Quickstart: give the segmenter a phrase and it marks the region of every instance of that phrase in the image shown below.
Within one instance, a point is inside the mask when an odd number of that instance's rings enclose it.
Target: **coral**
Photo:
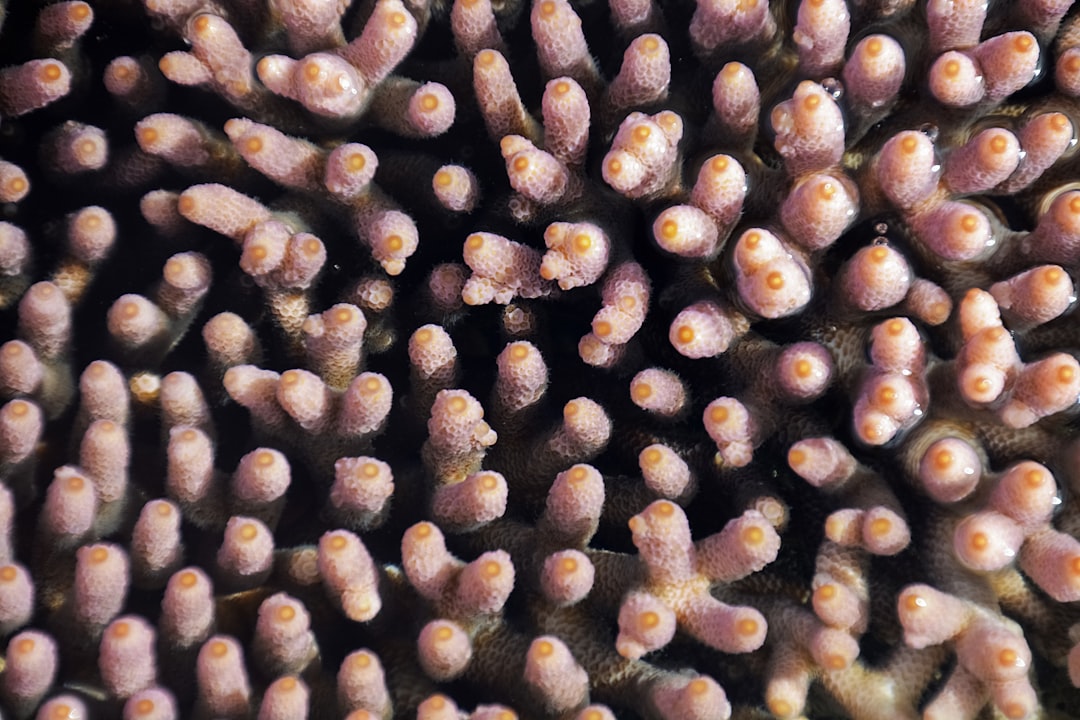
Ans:
[[[0,0],[0,716],[16,718],[456,720],[1074,718],[1080,698],[1080,335],[1075,288],[1080,270],[1080,15],[1069,0],[671,0],[407,0]]]

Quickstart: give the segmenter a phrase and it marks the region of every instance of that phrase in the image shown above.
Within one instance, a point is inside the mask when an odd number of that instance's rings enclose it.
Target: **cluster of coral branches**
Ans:
[[[1075,717],[1080,694],[1080,321],[1075,310],[1080,256],[1080,16],[1067,0],[608,0],[73,0],[51,3],[0,0],[0,713],[4,718],[553,720],[782,718],[941,719]]]

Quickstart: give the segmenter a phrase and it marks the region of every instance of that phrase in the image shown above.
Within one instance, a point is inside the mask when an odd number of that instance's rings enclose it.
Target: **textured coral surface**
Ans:
[[[533,0],[0,0],[0,716],[16,718],[488,719],[961,718],[1080,717],[1080,331],[1074,282],[1080,269],[1080,19],[1067,1],[903,0]]]

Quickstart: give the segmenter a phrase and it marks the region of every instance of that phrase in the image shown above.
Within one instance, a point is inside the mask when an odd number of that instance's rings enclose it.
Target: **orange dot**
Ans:
[[[281,679],[277,682],[279,688],[287,692],[295,690],[297,686],[297,679],[291,676],[288,676]]]
[[[687,685],[687,688],[690,693],[694,695],[702,695],[709,691],[709,684],[704,678],[696,678]]]
[[[84,3],[77,3],[70,8],[69,12],[69,16],[72,20],[79,21],[84,20],[91,15],[90,7]]]
[[[435,184],[441,187],[447,187],[454,181],[451,173],[445,170],[439,170],[434,177]]]
[[[469,235],[466,241],[468,247],[473,250],[479,250],[484,244],[484,236],[478,233],[474,233]]]
[[[54,82],[60,79],[63,73],[62,74],[61,66],[57,63],[46,63],[41,70],[41,78],[47,82]]]
[[[155,710],[155,704],[150,698],[143,698],[138,701],[135,706],[135,712],[139,715],[149,715]]]
[[[836,186],[831,182],[826,181],[818,185],[817,192],[820,198],[824,201],[829,201],[836,195]]]
[[[1072,557],[1069,561],[1069,571],[1071,575],[1076,576],[1080,576],[1080,554]]]
[[[1067,117],[1061,113],[1051,113],[1049,119],[1051,126],[1054,130],[1060,132],[1070,128],[1071,123]],[[1077,64],[1077,70],[1080,70],[1080,57],[1074,57]]]
[[[676,512],[674,504],[666,501],[661,501],[655,505],[655,512],[662,517],[672,517]]]
[[[395,234],[396,235],[391,235],[386,238],[385,243],[386,247],[392,252],[397,252],[401,250],[404,244],[403,240],[400,236]]]
[[[904,605],[907,610],[913,612],[921,610],[927,607],[928,603],[923,597],[915,593],[910,593],[904,597]]]
[[[748,249],[752,249],[756,248],[760,242],[762,238],[761,234],[755,231],[750,231],[744,236],[743,241]]]
[[[563,413],[565,418],[571,418],[577,415],[580,409],[577,402],[573,401],[569,401],[564,407]]]
[[[1045,482],[1046,477],[1042,470],[1037,468],[1034,468],[1027,471],[1024,476],[1024,480],[1028,486],[1034,489],[1040,487]]]
[[[783,273],[779,271],[771,271],[766,277],[766,283],[769,289],[776,291],[782,289],[785,284]]]
[[[632,385],[632,393],[634,397],[640,401],[646,400],[653,395],[653,390],[651,385],[645,382],[640,382]]]
[[[225,642],[220,640],[216,640],[210,643],[209,653],[215,658],[224,658],[229,652],[229,645]]]
[[[545,639],[536,644],[536,653],[541,657],[547,657],[553,654],[555,649],[553,644]]]
[[[807,459],[806,452],[800,448],[794,447],[789,450],[788,459],[789,466],[796,468],[802,465]]]
[[[813,368],[813,364],[807,359],[803,358],[796,361],[794,367],[794,371],[797,377],[801,379],[806,379],[812,374]]]
[[[516,343],[511,346],[510,357],[515,360],[521,361],[527,358],[530,354],[530,349],[525,343]]]
[[[971,549],[979,551],[984,550],[989,546],[989,539],[984,532],[976,532],[969,538],[969,545]]]
[[[844,669],[848,665],[847,660],[844,656],[837,654],[831,654],[826,659],[826,664],[829,669],[838,670]]]
[[[495,51],[489,50],[483,50],[475,57],[478,63],[483,66],[492,66],[496,61],[497,55]]]
[[[414,530],[416,535],[421,539],[429,537],[433,534],[434,529],[431,523],[423,522],[415,526]]]
[[[335,535],[330,538],[329,545],[330,549],[334,551],[342,551],[348,544],[348,539],[343,535]]]
[[[613,329],[611,323],[607,321],[598,321],[593,324],[593,332],[598,336],[602,338],[609,336]]]
[[[491,560],[492,561],[485,562],[482,567],[482,572],[486,577],[491,578],[498,577],[502,572],[502,566],[497,561]]]
[[[113,636],[122,638],[130,634],[131,630],[130,624],[125,621],[118,621],[112,625],[110,631]]]
[[[913,154],[917,149],[918,143],[915,137],[911,135],[907,135],[900,141],[900,146],[902,151],[907,154]]]
[[[785,717],[793,713],[793,707],[788,701],[778,698],[773,698],[767,701],[768,710],[773,714],[781,717]]]
[[[576,559],[572,557],[566,557],[561,560],[560,567],[561,571],[566,574],[576,573],[578,569],[578,563]]]
[[[468,403],[466,399],[459,395],[455,395],[448,401],[448,408],[452,413],[459,414],[465,412],[468,407]]]
[[[571,86],[568,82],[564,81],[558,81],[553,88],[553,92],[559,95],[563,95],[567,93],[571,90]]]
[[[642,43],[643,49],[648,53],[654,53],[660,46],[658,39],[654,36],[649,35]]]
[[[1015,650],[1011,648],[1003,648],[998,654],[998,663],[1004,667],[1015,666],[1019,658],[1019,657]]]
[[[362,465],[361,472],[366,478],[375,478],[379,473],[379,466],[373,462],[367,462]]]
[[[969,233],[974,232],[978,226],[978,217],[973,213],[965,213],[960,220],[960,226],[963,231]]]
[[[943,70],[945,75],[950,78],[955,78],[960,74],[961,68],[960,62],[954,59],[950,59],[944,64]]]
[[[838,593],[836,587],[830,583],[826,583],[819,587],[814,594],[816,599],[828,601],[836,597]]]
[[[1069,201],[1069,209],[1072,213],[1076,214],[1080,214],[1080,194],[1076,194],[1078,195],[1073,195]]]
[[[1065,364],[1059,367],[1057,371],[1057,379],[1060,384],[1065,385],[1069,384],[1074,380],[1076,373],[1074,368],[1070,365]]]
[[[393,27],[401,27],[405,25],[406,21],[406,17],[404,13],[400,12],[394,12],[390,14],[389,19],[389,24]]]
[[[52,707],[52,713],[54,720],[69,720],[73,712],[73,708],[66,704],[60,703]]]
[[[365,381],[363,389],[367,394],[372,394],[381,389],[381,383],[379,379],[375,377],[370,377]]]
[[[815,93],[806,96],[803,101],[803,108],[808,111],[813,111],[821,104],[821,96]]]
[[[13,400],[8,406],[9,412],[16,417],[23,417],[29,414],[31,410],[31,406],[28,402],[21,400]]]
[[[954,461],[954,457],[952,453],[945,449],[941,449],[934,454],[933,463],[938,469],[943,471],[949,469],[952,465]]]
[[[495,475],[489,473],[483,475],[480,482],[483,490],[490,491],[495,490],[498,486],[498,481]]]
[[[1008,702],[1002,709],[1004,715],[1011,720],[1019,720],[1025,717],[1029,714],[1029,709],[1024,703],[1018,702]]]
[[[193,571],[183,571],[179,577],[179,584],[184,588],[190,588],[195,586],[198,582],[198,576]]]
[[[361,651],[353,655],[351,662],[355,667],[363,669],[368,667],[371,665],[372,659],[369,653]]]
[[[110,554],[108,549],[104,547],[99,546],[93,548],[89,556],[89,560],[94,563],[99,564],[104,562],[108,559]]]
[[[200,34],[207,32],[210,28],[210,17],[207,15],[201,15],[193,22],[193,29]]]
[[[865,47],[866,53],[872,57],[875,57],[881,53],[884,47],[883,42],[878,37],[873,37],[867,41]]]
[[[553,15],[556,11],[556,7],[555,3],[548,0],[546,0],[540,4],[540,11],[542,15],[549,16]]]
[[[990,380],[983,376],[979,376],[973,381],[972,385],[975,391],[980,395],[988,393],[992,388],[992,384]]]
[[[361,153],[351,153],[346,159],[346,166],[349,171],[354,173],[363,170],[366,165],[366,157]]]
[[[1034,41],[1032,37],[1026,33],[1024,33],[1017,36],[1014,41],[1014,47],[1017,52],[1022,53],[1028,52],[1034,44]]]
[[[756,525],[752,525],[744,529],[742,536],[744,544],[752,546],[760,544],[765,538],[765,534],[761,527]]]
[[[0,581],[5,582],[12,582],[18,577],[18,569],[11,565],[4,565],[0,570]]]
[[[751,636],[757,634],[759,627],[758,622],[752,618],[742,618],[736,625],[736,630],[738,634],[745,636]]]
[[[723,405],[719,405],[713,407],[710,411],[710,420],[716,424],[721,424],[726,422],[729,418],[730,414],[727,407]]]
[[[245,149],[250,153],[259,153],[263,148],[263,142],[261,138],[256,136],[252,136],[245,141]]]
[[[695,337],[695,332],[690,326],[684,325],[677,328],[676,334],[678,341],[683,344],[687,344],[693,341]]]
[[[1065,273],[1060,268],[1055,266],[1051,266],[1043,270],[1042,276],[1044,283],[1051,286],[1056,285],[1065,277]]]
[[[717,174],[720,174],[726,171],[729,165],[729,161],[726,155],[719,155],[712,158],[710,162],[710,167],[713,172]]]
[[[441,710],[447,707],[447,699],[441,695],[434,695],[427,700],[426,703],[427,707],[434,710]]]
[[[891,532],[893,525],[891,521],[887,518],[880,517],[874,519],[870,524],[869,530],[872,536],[879,537],[883,536]]]
[[[250,541],[255,539],[258,534],[258,528],[252,523],[246,523],[241,526],[239,532],[240,538],[245,541]]]
[[[886,386],[879,389],[877,400],[879,405],[889,405],[896,401],[898,394],[894,388],[890,386]]]
[[[24,637],[17,642],[15,649],[17,653],[24,655],[31,653],[36,648],[36,644],[32,638]]]
[[[158,130],[151,126],[144,126],[138,129],[138,139],[141,145],[152,145],[157,142],[160,136]]]
[[[19,177],[15,177],[10,180],[8,184],[8,191],[14,194],[19,194],[25,191],[28,187],[28,183],[25,178]]]
[[[889,253],[887,248],[879,245],[870,250],[869,255],[870,258],[873,262],[878,263],[884,262],[888,257]]]
[[[646,465],[655,466],[661,462],[663,458],[663,454],[658,448],[649,448],[642,454],[642,460]]]
[[[524,156],[519,156],[513,160],[512,166],[514,170],[520,173],[525,171],[530,167],[530,162],[528,158]]]
[[[675,220],[669,219],[663,222],[661,226],[661,233],[662,237],[668,240],[673,240],[678,235],[679,231],[678,223]]]
[[[621,173],[622,169],[622,165],[621,161],[616,158],[612,158],[607,162],[606,169],[610,175],[617,175]]]
[[[660,616],[655,611],[647,611],[640,614],[638,620],[639,627],[646,629],[650,629],[656,627],[660,622]]]
[[[423,111],[427,112],[431,112],[438,108],[440,103],[437,96],[431,93],[425,93],[420,100],[420,106]]]
[[[999,154],[1006,151],[1008,144],[1006,138],[1001,134],[996,134],[989,140],[989,149],[994,153]]]
[[[167,502],[162,501],[156,504],[155,508],[159,516],[165,517],[169,517],[172,513],[172,506]]]
[[[290,605],[284,605],[279,608],[277,614],[277,619],[281,622],[291,622],[296,616],[296,609]]]
[[[872,442],[881,439],[884,435],[884,429],[872,421],[865,423],[862,427],[862,437],[864,440]]]
[[[303,72],[308,81],[311,83],[316,82],[322,73],[322,69],[318,63],[314,61],[308,61],[303,68]]]
[[[651,129],[646,125],[637,125],[632,132],[633,139],[636,143],[641,144],[647,142],[651,135]]]

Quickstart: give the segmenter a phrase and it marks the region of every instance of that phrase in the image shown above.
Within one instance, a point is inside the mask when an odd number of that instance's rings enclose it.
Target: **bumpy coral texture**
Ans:
[[[1080,15],[1069,0],[408,0],[0,0],[0,714],[3,718],[607,720],[1075,718],[1080,702],[1080,322],[1075,308],[1080,256]]]

